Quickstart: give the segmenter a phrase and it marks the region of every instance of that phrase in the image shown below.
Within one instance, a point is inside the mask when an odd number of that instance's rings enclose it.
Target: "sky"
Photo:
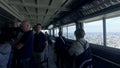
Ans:
[[[120,32],[120,17],[116,17],[114,18],[106,19],[106,31],[109,32]],[[100,21],[89,22],[91,23],[86,23],[84,24],[84,28],[86,32],[102,32],[103,31],[103,27],[102,20],[98,20]]]
[[[120,32],[120,17],[113,17],[115,18],[106,19],[106,31],[109,32]],[[102,22],[104,21],[100,20],[98,21],[97,21],[86,23],[84,24],[84,28],[86,33],[89,32],[103,32],[103,23]],[[70,33],[74,34],[75,29],[76,29],[75,25],[71,26],[69,26],[68,29],[68,33]],[[63,34],[66,35],[67,31],[67,27],[63,27]],[[57,34],[58,32],[58,29],[57,31],[55,30],[56,31],[55,34]],[[56,32],[57,32],[57,33],[56,33]]]
[[[75,25],[73,26],[69,26],[68,29],[68,33],[74,33],[75,29],[76,29]],[[63,29],[63,33],[67,32],[67,28],[65,26]]]
[[[44,33],[46,32],[49,33],[49,31],[47,30],[40,30]]]

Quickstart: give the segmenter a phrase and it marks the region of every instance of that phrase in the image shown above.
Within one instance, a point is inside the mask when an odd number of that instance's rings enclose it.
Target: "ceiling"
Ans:
[[[90,0],[92,1],[88,0],[83,0],[85,1],[81,4],[80,5],[74,12],[74,10],[70,13],[67,15],[63,17],[61,17],[61,19],[55,21],[55,23],[58,22],[58,24],[56,24],[56,26],[60,26],[59,25],[59,21],[62,21],[63,25],[73,23],[71,22],[79,21],[84,22],[82,21],[86,20],[86,22],[90,21],[85,19],[89,19],[93,17],[94,17],[92,20],[94,19],[95,20],[99,19],[95,17],[99,15],[103,15],[101,16],[104,17],[102,16],[107,14],[109,15],[106,16],[110,16],[108,13],[112,13],[111,12],[115,11],[120,10],[120,0]],[[113,13],[112,14],[112,16],[115,16],[117,14]],[[86,4],[83,4],[84,3]],[[53,22],[54,24],[54,21]]]
[[[5,0],[5,1],[10,7],[14,8],[17,13],[22,17],[22,19],[26,20],[30,20],[32,23],[33,24],[37,23],[41,23],[43,26],[48,25],[50,21],[51,21],[56,17],[57,17],[60,12],[66,12],[70,10],[66,7],[70,2],[71,4],[72,0]]]
[[[91,15],[96,14],[96,12],[101,12],[101,10],[107,11],[103,9],[109,8],[117,4],[120,4],[120,1],[118,0],[0,0],[0,7],[4,8],[6,10],[11,12],[8,13],[10,13],[18,19],[22,21],[23,20],[28,20],[32,22],[32,25],[35,25],[36,23],[40,23],[44,26],[48,26],[50,24],[54,22],[54,24],[61,23],[61,20],[63,24],[65,24],[69,22],[83,18]],[[1,5],[2,4],[4,5]]]

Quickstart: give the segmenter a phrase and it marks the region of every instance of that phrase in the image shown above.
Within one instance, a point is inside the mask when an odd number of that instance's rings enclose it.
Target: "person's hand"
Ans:
[[[16,46],[17,49],[21,49],[23,47],[23,43],[22,45],[21,43]]]

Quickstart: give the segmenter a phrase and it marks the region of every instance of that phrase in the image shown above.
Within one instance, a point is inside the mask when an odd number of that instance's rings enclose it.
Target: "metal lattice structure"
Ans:
[[[84,17],[89,16],[100,11],[108,8],[115,5],[120,4],[120,0],[0,0],[0,8],[2,8],[7,11],[18,19],[22,21],[23,20],[29,20],[31,21],[33,25],[37,23],[41,23],[43,26],[47,26],[54,22],[54,23],[56,22],[55,26],[57,24],[63,23],[63,24],[76,20],[80,19]]]
[[[1,2],[3,2],[8,5],[8,6],[12,8],[12,11],[16,12],[19,16],[18,18],[22,20],[29,20],[33,22],[34,23],[40,23],[44,25],[44,26],[48,24],[48,22],[50,22],[53,18],[57,17],[57,14],[61,13],[59,12],[69,11],[69,9],[65,7],[72,1],[70,0],[1,0]]]

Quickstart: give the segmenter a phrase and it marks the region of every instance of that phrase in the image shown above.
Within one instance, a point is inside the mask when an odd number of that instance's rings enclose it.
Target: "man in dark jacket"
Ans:
[[[18,54],[19,52],[18,56],[19,60],[18,61],[18,67],[21,68],[31,68],[29,66],[31,65],[29,63],[33,53],[33,47],[34,37],[33,33],[30,29],[30,22],[28,21],[23,21],[22,24],[22,29],[24,33],[19,42],[18,41],[18,45],[16,45],[17,50],[18,48]]]
[[[48,42],[46,37],[44,33],[41,32],[41,28],[42,30],[41,25],[42,24],[37,24],[35,27],[36,34],[35,32],[34,37],[34,59],[37,64],[36,63],[36,68],[40,68],[42,65],[43,67],[42,62],[44,61],[45,55],[45,51],[48,45]]]
[[[61,30],[58,34],[59,34],[59,37],[56,38],[55,43],[55,50],[57,57],[57,61],[58,67],[62,66],[61,67],[63,66],[63,62],[61,61],[65,60],[62,58],[64,58],[64,54],[66,50],[65,51],[66,47],[66,41],[65,37],[62,36],[63,33],[62,32]]]

